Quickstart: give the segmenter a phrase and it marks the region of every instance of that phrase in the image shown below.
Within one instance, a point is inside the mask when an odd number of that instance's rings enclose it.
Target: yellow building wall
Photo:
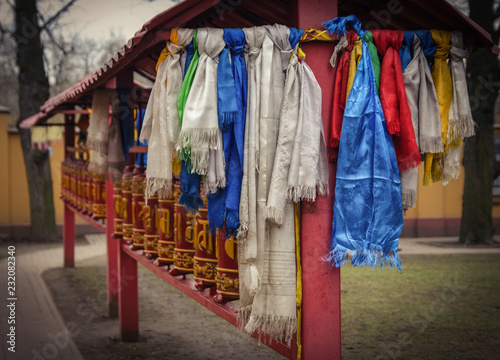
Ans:
[[[0,193],[0,226],[5,225],[28,225],[30,222],[29,201],[29,197],[26,174],[20,142],[20,137],[18,133],[12,131],[8,132],[8,125],[10,114],[6,113],[0,113],[0,155]],[[57,144],[52,144],[52,150],[53,156],[50,157],[50,162],[53,185],[54,200],[56,223],[63,224],[63,203],[60,199],[60,186],[61,182],[60,165],[64,158],[64,151],[62,143]],[[85,224],[84,220],[77,217],[75,219],[77,224]]]

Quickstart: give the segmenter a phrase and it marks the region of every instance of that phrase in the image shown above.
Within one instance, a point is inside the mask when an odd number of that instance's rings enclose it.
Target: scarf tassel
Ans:
[[[239,210],[235,209],[231,209],[226,207],[225,210],[224,217],[226,222],[225,223],[226,234],[228,238],[229,237],[236,235],[239,227]]]
[[[413,189],[403,189],[401,193],[402,203],[403,210],[404,209],[408,209],[416,206],[416,191]]]
[[[209,129],[183,129],[180,135],[176,148],[178,152],[178,158],[179,158],[191,164],[191,172],[195,172],[201,175],[206,175],[208,167],[209,157],[209,151],[205,150],[212,149],[218,150],[221,145],[221,140],[219,136],[219,128],[211,128]],[[203,149],[204,151],[196,150],[198,149]],[[206,149],[207,144],[209,149]]]
[[[224,112],[219,114],[219,127],[220,127],[222,131],[226,131],[229,127],[229,126],[233,124],[239,119],[241,115],[241,111],[235,111],[233,112]]]
[[[444,151],[444,147],[441,136],[437,136],[439,137],[421,137],[419,140],[420,149],[421,153],[431,153],[433,154],[440,153]]]
[[[394,267],[401,271],[402,269],[402,263],[398,254],[393,252],[367,249],[357,251],[355,250],[333,250],[325,257],[324,261],[329,261],[332,267],[334,266],[339,267],[344,265],[349,262],[354,266],[368,266],[373,269],[377,267],[384,268],[390,267],[391,270]]]
[[[147,179],[145,192],[146,200],[156,195],[156,194],[161,198],[166,198],[172,195],[172,179],[153,177]]]
[[[260,340],[267,335],[272,338],[284,342],[289,341],[294,333],[296,332],[297,326],[297,318],[291,316],[260,315],[256,316],[251,316],[247,324],[244,329],[247,333],[251,334],[255,331],[258,331]]]
[[[194,195],[195,196],[182,192],[179,198],[179,204],[181,204],[185,206],[187,211],[189,212],[190,211],[194,213],[197,213],[199,208],[203,207],[204,206],[203,201],[199,195],[198,196]]]

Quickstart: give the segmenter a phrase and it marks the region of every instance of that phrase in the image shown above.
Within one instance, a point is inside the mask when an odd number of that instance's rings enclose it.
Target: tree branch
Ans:
[[[42,30],[46,30],[49,25],[55,21],[65,12],[78,0],[71,0],[69,1],[53,15],[47,20],[44,23],[40,28]]]

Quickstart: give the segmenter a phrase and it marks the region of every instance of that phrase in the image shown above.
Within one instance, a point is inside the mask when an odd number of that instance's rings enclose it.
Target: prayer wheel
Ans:
[[[132,180],[132,211],[133,229],[131,249],[135,250],[144,249],[144,239],[145,231],[143,217],[143,210],[145,203],[145,189],[144,185],[145,175],[145,167],[137,165],[134,168]]]
[[[174,220],[175,204],[178,200],[180,191],[180,188],[176,185],[173,196],[166,199],[159,199],[158,221],[158,225],[157,225],[159,237],[157,248],[158,256],[154,263],[157,266],[163,266],[173,264],[174,260],[174,250],[175,246],[174,231]]]
[[[220,230],[217,240],[217,252],[218,262],[216,270],[216,277],[217,293],[214,297],[214,301],[221,303],[230,300],[235,300],[239,298],[239,285],[237,240],[232,236],[227,239]]]
[[[115,238],[123,238],[123,211],[122,188],[122,183],[121,179],[115,181],[113,185],[114,192],[113,199],[113,203],[115,216],[113,222],[114,227],[113,236]]]
[[[192,212],[187,212],[184,205],[181,205],[175,202],[174,209],[174,236],[175,240],[174,257],[174,267],[169,273],[174,276],[188,274],[193,272],[194,259],[193,258],[195,251],[193,246],[194,238],[193,233],[194,217]]]
[[[86,162],[83,167],[82,170],[82,183],[81,187],[82,195],[82,203],[83,213],[85,214],[89,214],[89,210],[90,198],[89,172],[88,171],[88,162]]]
[[[74,206],[75,205],[76,193],[76,189],[75,164],[74,159],[70,158],[68,169],[69,177],[70,188],[69,189],[69,200],[70,204]]]
[[[69,200],[69,176],[68,169],[67,160],[64,160],[61,164],[61,193],[60,197],[64,202],[68,202]]]
[[[216,246],[215,242],[216,236],[209,229],[208,216],[207,209],[199,209],[199,212],[195,214],[194,219],[193,232],[194,230],[194,246],[195,250],[194,259],[194,277],[196,281],[195,287],[200,290],[204,289],[204,288],[216,285],[216,266],[217,268]]]
[[[101,175],[94,173],[92,175],[93,190],[92,188],[93,203],[92,206],[93,218],[106,218],[106,203],[105,205],[106,198],[105,179],[105,175]]]
[[[84,162],[82,158],[82,154],[78,151],[78,158],[76,162],[76,166],[75,168],[76,172],[75,176],[76,180],[76,197],[75,201],[77,209],[81,211],[83,210],[83,200],[82,202],[83,194],[82,188],[83,180],[83,170]]]
[[[144,250],[146,258],[151,259],[158,257],[158,249],[159,235],[157,230],[158,224],[158,207],[159,205],[158,196],[153,196],[148,198],[146,204],[143,208],[143,225],[145,230],[144,241]],[[144,189],[146,185],[146,180],[144,180]]]
[[[128,245],[132,244],[133,229],[134,225],[133,223],[132,198],[132,182],[133,172],[134,166],[132,161],[125,167],[123,177],[122,175],[121,189],[122,205],[121,205],[123,224],[123,238]]]

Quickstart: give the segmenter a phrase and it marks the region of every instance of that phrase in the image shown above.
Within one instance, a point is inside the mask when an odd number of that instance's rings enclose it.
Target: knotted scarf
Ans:
[[[437,153],[443,151],[443,145],[441,137],[441,130],[439,108],[431,72],[424,54],[425,50],[422,46],[419,38],[415,33],[413,44],[413,58],[404,71],[404,80],[406,93],[412,116],[412,120],[415,137],[421,153]],[[401,173],[402,198],[403,208],[406,209],[416,206],[416,200],[418,181],[418,168],[408,169]]]
[[[415,35],[413,31],[404,31],[404,34],[402,44],[400,49],[399,54],[401,61],[403,71],[403,73],[411,61],[412,59],[412,47]]]
[[[367,45],[370,55],[372,63],[376,85],[377,94],[381,93],[380,92],[380,61],[378,55],[377,49],[373,41],[373,36],[371,32],[367,31],[361,36]],[[347,98],[348,96],[353,83],[357,67],[359,63],[362,53],[362,42],[359,38],[355,41],[353,50],[351,53],[351,58],[349,66],[349,73],[347,93]]]
[[[257,141],[259,142],[259,151],[257,158],[256,204],[250,204],[250,207],[256,206],[256,233],[247,232],[245,254],[245,272],[240,279],[247,293],[245,301],[240,310],[240,318],[246,332],[251,333],[255,331],[268,333],[272,338],[285,341],[291,338],[297,327],[296,306],[295,247],[294,238],[294,218],[292,202],[288,201],[285,206],[283,223],[282,227],[272,226],[265,220],[268,193],[276,151],[278,130],[284,82],[284,70],[288,65],[292,48],[289,41],[289,29],[281,24],[272,26],[264,26],[266,33],[262,47],[262,62],[259,70],[260,74],[260,109],[258,121]],[[249,99],[249,105],[254,109]],[[257,254],[252,253],[256,248]]]
[[[199,207],[203,206],[203,201],[200,195],[201,178],[199,174],[191,172],[188,165],[185,160],[182,160],[180,179],[181,194],[179,198],[179,204],[184,205],[190,211],[197,212]],[[184,69],[184,78],[178,98],[179,123],[182,124],[184,109],[189,92],[192,85],[198,62],[199,57],[197,49],[197,28],[194,32],[192,42],[188,46],[186,50],[186,57]]]
[[[398,253],[398,240],[403,224],[400,181],[395,151],[385,121],[380,101],[377,95],[371,61],[366,43],[363,43],[363,52],[345,111],[337,165],[333,224],[331,241],[332,249],[327,258],[333,266],[339,267],[349,261],[355,266],[385,267],[389,265],[401,269],[401,263]]]
[[[267,31],[262,27],[243,28],[246,40],[246,59],[248,78],[248,93],[244,148],[243,177],[240,204],[240,227],[238,233],[238,264],[240,276],[240,307],[239,316],[240,324],[243,328],[249,320],[253,300],[258,287],[257,254],[257,183],[259,144],[258,137],[259,131],[260,109],[261,79],[263,52],[263,42]],[[265,48],[269,52],[269,45]]]
[[[177,151],[180,158],[187,161],[191,167],[191,171],[204,176],[208,173],[209,155],[210,149],[217,150],[221,148],[221,142],[218,123],[217,104],[217,59],[224,46],[223,29],[207,28],[200,28],[197,34],[197,44],[200,57],[191,88],[187,97],[181,128],[177,144]]]
[[[105,89],[98,89],[93,92],[92,109],[89,126],[87,143],[91,153],[89,164],[89,171],[101,175],[106,174],[107,168],[107,161],[109,134],[109,90]]]
[[[435,87],[439,105],[441,122],[441,134],[444,147],[444,152],[450,152],[450,147],[447,141],[449,112],[453,93],[453,86],[450,71],[447,62],[450,46],[451,35],[449,31],[431,30],[432,37],[437,46],[436,52],[434,56],[434,63],[432,69],[432,75]],[[424,176],[424,185],[429,185],[435,182],[442,180],[443,159],[444,153],[437,154],[425,153]],[[454,144],[455,148],[458,144]]]
[[[177,101],[182,82],[183,76],[180,59],[182,50],[192,39],[193,29],[180,29],[174,28],[171,32],[171,36],[159,59],[157,80],[153,88],[153,99],[147,105],[153,105],[153,115],[145,120],[141,132],[141,140],[148,142],[149,165],[146,171],[147,184],[145,193],[147,198],[157,194],[164,199],[172,194],[172,161],[173,149],[179,135],[180,128]]]
[[[351,30],[346,33],[347,46],[342,50],[337,50],[340,52],[340,56],[337,55],[333,105],[332,112],[332,124],[329,142],[330,160],[336,160],[338,153],[338,148],[341,134],[343,115],[347,97],[347,88],[349,69],[351,54],[357,34]],[[338,46],[342,47],[346,43],[342,42],[339,42]]]
[[[451,46],[449,56],[449,64],[453,86],[453,93],[449,115],[448,133],[447,144],[458,143],[459,145],[444,156],[443,180],[443,185],[447,185],[448,183],[457,179],[460,174],[460,159],[462,147],[462,138],[467,137],[474,136],[474,123],[471,112],[468,92],[467,87],[464,59],[468,58],[471,52],[470,48],[464,48],[463,37],[461,32],[455,31],[451,31]]]
[[[224,156],[226,167],[226,187],[219,190],[215,194],[207,196],[209,223],[212,228],[222,228],[225,219],[225,228],[231,235],[239,228],[239,211],[241,191],[241,185],[243,174],[243,160],[247,90],[247,74],[243,51],[245,47],[245,35],[242,29],[225,29],[223,38],[227,46],[223,49],[219,59],[218,74],[218,102],[219,126],[221,127],[224,147]],[[231,53],[231,62],[228,60]]]
[[[381,68],[380,93],[380,99],[389,132],[392,136],[398,162],[400,172],[410,168],[414,168],[420,164],[421,158],[415,138],[411,117],[411,113],[406,96],[399,52],[404,34],[402,31],[382,30],[373,30],[372,32],[375,44],[382,59]]]
[[[432,69],[432,65],[434,61],[434,55],[437,49],[435,41],[433,40],[431,32],[428,30],[417,30],[413,32],[419,37],[422,49],[425,57],[429,66],[429,69]]]

